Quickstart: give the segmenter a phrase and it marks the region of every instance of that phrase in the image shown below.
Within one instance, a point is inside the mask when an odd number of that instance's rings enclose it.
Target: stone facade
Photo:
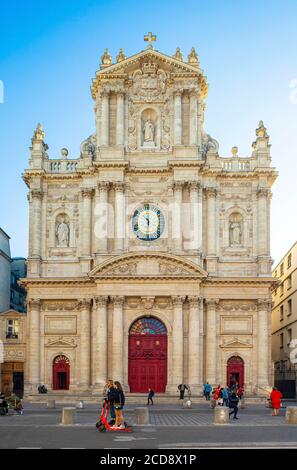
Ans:
[[[29,166],[22,177],[29,188],[29,206],[30,220],[28,274],[23,281],[28,297],[28,322],[26,391],[33,394],[40,382],[51,390],[53,385],[53,362],[58,355],[65,356],[70,365],[70,390],[64,393],[75,391],[99,393],[109,377],[121,381],[129,391],[128,342],[130,327],[140,317],[158,318],[166,327],[168,340],[166,392],[176,393],[178,383],[189,383],[194,394],[200,394],[204,381],[225,384],[229,357],[238,356],[244,361],[244,381],[247,392],[261,394],[271,383],[270,323],[272,278],[269,239],[270,190],[277,173],[271,166],[269,137],[262,121],[258,127],[251,157],[239,157],[235,147],[228,158],[220,157],[218,142],[203,130],[207,83],[194,48],[185,63],[179,49],[172,58],[153,49],[149,41],[149,48],[129,58],[121,51],[114,63],[107,50],[103,55],[102,64],[92,83],[96,131],[82,143],[80,159],[68,159],[68,150],[62,149],[61,159],[49,159],[44,130],[39,124],[33,136]]]

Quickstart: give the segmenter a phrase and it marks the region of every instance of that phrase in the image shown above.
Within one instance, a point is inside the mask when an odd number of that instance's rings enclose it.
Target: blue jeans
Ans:
[[[112,419],[116,419],[115,410],[114,405],[112,404],[110,404],[110,415]]]

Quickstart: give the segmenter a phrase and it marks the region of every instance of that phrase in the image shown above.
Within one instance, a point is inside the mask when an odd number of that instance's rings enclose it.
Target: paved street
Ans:
[[[134,417],[134,408],[141,405],[128,405],[125,411],[125,417],[128,422],[133,425],[133,433],[99,433],[94,426],[98,415],[95,405],[87,405],[85,409],[76,411],[76,425],[64,427],[60,425],[62,405],[53,410],[49,410],[43,405],[26,405],[24,416],[12,415],[0,418],[0,448],[42,448],[46,449],[55,448],[142,448],[231,447],[297,447],[297,425],[285,425],[285,409],[281,410],[279,417],[271,417],[271,410],[261,405],[250,405],[239,412],[239,421],[231,420],[228,426],[216,426],[212,425],[213,417],[213,411],[206,403],[193,406],[191,410],[180,408],[174,405],[157,405],[150,408],[150,426],[135,426]]]

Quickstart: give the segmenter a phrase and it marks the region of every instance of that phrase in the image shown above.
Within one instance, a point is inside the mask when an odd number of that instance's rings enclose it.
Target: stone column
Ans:
[[[107,381],[107,360],[108,342],[107,319],[107,306],[108,296],[96,296],[93,303],[92,318],[92,385],[102,391],[103,388]]]
[[[172,296],[173,310],[173,318],[172,341],[172,385],[177,387],[180,384],[184,382],[183,365],[184,364],[183,357],[184,353],[183,330],[184,332],[183,323],[183,304],[186,297],[180,296]]]
[[[177,145],[181,145],[182,143],[182,111],[181,96],[182,96],[181,92],[176,92],[174,96],[174,144]]]
[[[84,299],[79,302],[80,318],[79,324],[80,326],[80,355],[79,386],[87,391],[90,385],[91,345],[90,329],[90,309],[91,301],[88,299]]]
[[[32,257],[41,258],[41,218],[42,198],[43,194],[40,190],[36,190],[32,189],[31,192],[32,216],[32,220],[30,220],[30,224],[32,224],[32,236],[31,245],[32,249],[31,254]]]
[[[216,369],[217,365],[217,349],[216,314],[216,306],[218,303],[218,301],[214,299],[206,300],[207,309],[206,322],[206,375],[205,380],[209,382],[212,385],[216,385],[217,377],[217,373]]]
[[[200,246],[199,245],[199,233],[201,230],[199,216],[199,199],[198,197],[200,184],[196,181],[190,181],[189,184],[190,199],[191,221],[191,239],[190,248],[194,250],[198,250]]]
[[[95,213],[96,217],[95,230],[95,249],[96,253],[103,253],[107,252],[108,246],[108,198],[109,182],[99,182],[97,187],[96,196],[96,202]]]
[[[29,394],[30,392],[30,388],[33,393],[37,393],[37,389],[40,384],[40,340],[41,336],[40,327],[40,311],[41,303],[39,299],[30,299],[28,303],[29,309],[28,315],[29,323],[29,335],[27,346],[28,346],[29,360],[29,377],[28,381],[29,385]]]
[[[174,250],[181,251],[183,246],[182,220],[182,192],[184,183],[181,181],[177,181],[173,183],[173,189],[174,203],[172,213],[172,241]]]
[[[201,299],[197,296],[188,296],[189,308],[188,345],[188,382],[192,390],[197,388],[197,384],[200,387],[202,383],[202,372],[200,369],[200,327],[199,322],[200,318],[200,307]]]
[[[202,111],[203,103],[200,97],[199,96],[197,103],[197,112],[198,116],[197,127],[197,144],[201,149],[201,145],[202,125]]]
[[[113,315],[112,338],[112,376],[114,381],[118,381],[123,384],[124,373],[123,354],[124,334],[123,330],[124,326],[123,317],[123,311],[124,297],[120,296],[115,296],[110,298],[113,303]]]
[[[197,144],[197,113],[198,109],[197,102],[197,97],[196,92],[191,92],[190,95],[190,120],[189,127],[190,131],[189,136],[189,142],[191,146],[196,146]]]
[[[208,208],[207,217],[208,224],[207,231],[207,256],[216,256],[216,194],[217,192],[215,188],[207,188],[207,197],[208,205],[207,210]]]
[[[258,299],[258,312],[257,335],[257,345],[258,355],[257,359],[258,369],[258,375],[257,379],[258,383],[258,387],[263,388],[267,388],[269,384],[271,358],[269,356],[269,343],[270,339],[269,334],[269,323],[271,320],[271,304],[270,300]]]
[[[266,188],[261,188],[257,190],[258,206],[258,256],[269,256],[269,245],[268,241],[269,229],[269,216],[267,208],[268,204],[268,199],[270,191]]]
[[[103,92],[101,96],[102,96],[102,103],[101,124],[101,145],[107,147],[109,144],[109,93],[107,92]]]
[[[82,191],[83,204],[82,217],[82,256],[89,257],[91,254],[91,249],[92,227],[91,213],[92,211],[92,201],[93,189],[89,188],[83,188]]]
[[[117,145],[122,146],[124,145],[124,94],[123,92],[119,92],[118,94],[117,92],[117,107],[116,128],[116,141]]]
[[[116,251],[121,251],[124,249],[125,229],[125,193],[124,195],[125,184],[122,182],[118,182],[114,184],[115,192],[115,243],[114,247]]]
[[[199,183],[198,196],[198,248],[202,253],[203,233],[203,191],[201,186]]]

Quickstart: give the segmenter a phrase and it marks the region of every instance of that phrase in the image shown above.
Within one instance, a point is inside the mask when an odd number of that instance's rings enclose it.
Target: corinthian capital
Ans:
[[[175,191],[182,191],[183,188],[185,183],[183,182],[185,181],[174,181],[172,184],[172,189]]]
[[[185,296],[172,296],[172,302],[174,306],[182,306],[185,300]]]
[[[41,303],[40,299],[30,299],[27,301],[27,305],[29,306],[30,311],[33,310],[39,310],[41,306]]]
[[[81,193],[83,198],[92,198],[94,191],[94,189],[92,188],[82,188]]]
[[[261,310],[270,310],[272,305],[272,303],[271,299],[258,299],[257,302],[258,311]]]
[[[124,192],[125,188],[125,183],[123,182],[114,182],[113,185],[115,191],[118,192]]]
[[[108,296],[95,296],[94,299],[94,303],[97,308],[99,307],[103,307],[106,306],[108,300]]]
[[[200,183],[197,181],[189,181],[188,184],[189,190],[194,192],[194,191],[196,192],[198,191],[200,187]]]
[[[216,197],[217,193],[217,189],[212,187],[207,187],[209,188],[205,188],[206,193],[209,198],[212,197]]]
[[[202,299],[201,297],[197,296],[188,296],[187,299],[188,297],[188,301],[190,305],[191,306],[196,307],[200,307],[200,306]]]
[[[124,296],[112,296],[110,297],[112,302],[113,302],[114,306],[122,306],[124,302]]]
[[[205,299],[205,301],[206,305],[210,308],[217,308],[215,307],[219,304],[219,300],[217,299],[212,298],[208,299]]]
[[[99,191],[103,192],[107,192],[110,186],[110,183],[106,181],[100,181],[97,186]]]
[[[88,310],[90,307],[91,303],[91,299],[81,299],[78,304],[79,311],[80,310]]]
[[[42,199],[43,193],[40,189],[32,189],[30,192],[32,198],[38,199]]]

